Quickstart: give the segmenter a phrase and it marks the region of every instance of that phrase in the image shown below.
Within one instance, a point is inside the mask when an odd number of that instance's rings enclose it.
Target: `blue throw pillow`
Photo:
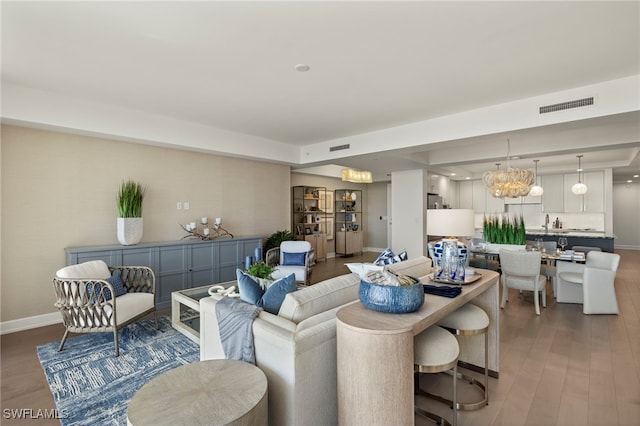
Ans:
[[[264,291],[255,277],[252,276],[237,268],[236,272],[238,285],[238,290],[240,295],[240,299],[245,302],[256,305],[258,301],[264,293]]]
[[[283,265],[298,266],[304,266],[305,262],[306,252],[292,253],[283,252]]]
[[[126,289],[123,282],[121,278],[121,273],[119,270],[115,270],[112,276],[105,280],[113,286],[116,297],[126,294]],[[98,297],[98,293],[94,295],[94,284],[98,289],[101,288],[93,283],[89,283],[87,286],[87,295],[89,298],[89,300],[95,303]],[[111,291],[105,287],[104,290],[105,300],[109,300],[112,298]]]
[[[275,281],[270,285],[261,298],[256,304],[257,306],[262,307],[268,312],[277,315],[286,295],[297,290],[295,279],[295,275],[293,273],[285,277],[279,279]]]
[[[238,287],[241,300],[263,308],[268,312],[277,315],[281,305],[287,294],[297,290],[295,279],[295,273],[274,281],[265,292],[255,278],[241,270],[237,268]]]
[[[121,274],[121,270],[115,270],[112,276],[105,281],[113,285],[116,298],[117,297],[126,294],[126,289],[122,280]],[[110,294],[108,298],[110,300]]]

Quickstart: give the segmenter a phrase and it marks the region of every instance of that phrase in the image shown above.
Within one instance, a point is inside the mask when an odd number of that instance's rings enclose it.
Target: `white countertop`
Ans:
[[[610,236],[606,236],[604,231],[600,231],[593,229],[574,229],[568,228],[558,229],[554,229],[550,228],[547,232],[543,229],[536,228],[534,229],[526,229],[526,233],[530,235],[559,235],[579,237],[607,238],[611,238]]]

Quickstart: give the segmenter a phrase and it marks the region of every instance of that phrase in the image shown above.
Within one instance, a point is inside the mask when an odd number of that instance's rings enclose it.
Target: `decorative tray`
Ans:
[[[483,276],[477,272],[473,275],[469,276],[465,276],[464,282],[459,281],[455,281],[447,278],[438,278],[434,277],[433,273],[428,275],[429,280],[433,282],[440,283],[458,285],[467,285],[472,283],[480,279]]]

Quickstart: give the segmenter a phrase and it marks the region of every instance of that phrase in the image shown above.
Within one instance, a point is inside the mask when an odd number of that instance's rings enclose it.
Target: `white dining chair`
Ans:
[[[508,299],[509,288],[513,288],[526,291],[533,291],[534,295],[534,304],[536,314],[540,316],[539,299],[541,295],[543,307],[546,307],[546,277],[540,274],[541,257],[541,253],[536,251],[531,252],[525,251],[515,251],[504,249],[500,249],[499,254],[502,273],[501,278],[503,286],[503,292],[501,306],[503,310]]]
[[[619,314],[615,291],[614,282],[620,259],[619,254],[596,251],[589,251],[584,264],[561,261],[557,262],[557,294],[556,299],[558,303],[572,303],[583,304],[583,314]]]

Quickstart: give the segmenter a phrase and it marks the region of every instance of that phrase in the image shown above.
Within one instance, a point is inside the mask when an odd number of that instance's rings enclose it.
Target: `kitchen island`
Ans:
[[[555,229],[551,228],[547,231],[544,229],[526,229],[526,240],[534,240],[541,237],[545,241],[553,241],[557,242],[559,237],[566,237],[568,241],[568,245],[564,249],[570,249],[574,246],[583,246],[598,247],[607,252],[614,252],[614,236],[607,236],[604,232],[587,229]]]

